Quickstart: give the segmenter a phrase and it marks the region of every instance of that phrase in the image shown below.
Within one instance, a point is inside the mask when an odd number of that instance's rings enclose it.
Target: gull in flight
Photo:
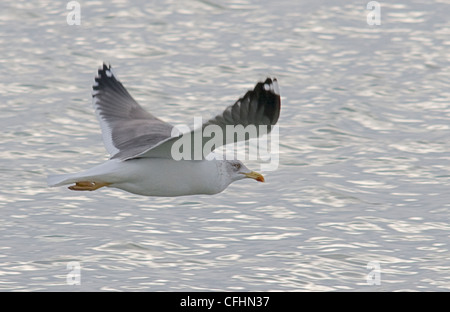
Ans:
[[[224,129],[228,126],[244,125],[268,126],[268,133],[278,120],[280,112],[280,94],[276,78],[268,78],[263,82],[258,82],[256,86],[222,113],[204,123],[201,128],[184,134],[173,135],[174,126],[156,117],[142,108],[133,98],[113,73],[110,66],[104,65],[98,71],[93,88],[93,106],[101,127],[104,144],[111,157],[106,162],[80,173],[53,175],[48,176],[48,185],[53,187],[72,184],[68,189],[76,191],[92,191],[105,187],[111,187],[146,196],[177,196],[201,194],[214,194],[222,192],[232,182],[246,178],[264,182],[263,175],[248,169],[240,160],[223,160],[215,159],[209,160],[202,156],[201,160],[175,160],[172,155],[172,146],[184,135],[193,135],[211,125]],[[201,147],[205,147],[206,142],[203,137]],[[222,145],[228,142],[224,140]]]

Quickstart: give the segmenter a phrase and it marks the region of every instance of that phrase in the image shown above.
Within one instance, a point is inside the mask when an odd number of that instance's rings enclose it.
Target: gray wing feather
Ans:
[[[190,141],[192,144],[191,149],[193,152],[195,134],[199,131],[203,131],[208,125],[215,125],[221,127],[223,135],[223,145],[234,141],[234,134],[232,138],[226,138],[226,126],[230,125],[233,126],[241,125],[245,127],[249,125],[256,125],[256,136],[259,136],[259,126],[268,126],[265,133],[269,133],[278,120],[280,114],[281,102],[277,79],[266,78],[265,82],[259,82],[254,89],[248,92],[234,104],[226,108],[223,113],[216,116],[203,124],[201,128],[175,137],[169,138],[159,144],[148,149],[135,157],[171,157],[171,148],[174,143],[184,135],[191,136]],[[210,139],[203,137],[202,147]],[[249,132],[245,139],[251,138]],[[215,149],[220,146],[214,146]]]
[[[171,133],[173,126],[157,118],[145,110],[135,101],[122,84],[115,77],[111,70],[111,66],[104,65],[98,72],[93,88],[93,101],[95,110],[101,126],[104,143],[112,159],[127,159],[132,158],[160,144],[171,137]]]
[[[241,125],[245,127],[250,125],[254,125],[256,130],[256,137],[260,135],[260,126],[267,126],[267,134],[271,131],[273,125],[277,123],[280,113],[281,103],[277,79],[266,78],[265,82],[259,82],[253,90],[249,91],[233,105],[229,106],[223,113],[209,120],[203,125],[203,129],[209,125],[216,125],[220,127],[224,135],[223,140],[224,145],[235,141],[233,136],[231,139],[226,137],[226,127]],[[247,140],[253,137],[249,131],[245,139]],[[204,138],[205,142],[209,138]]]

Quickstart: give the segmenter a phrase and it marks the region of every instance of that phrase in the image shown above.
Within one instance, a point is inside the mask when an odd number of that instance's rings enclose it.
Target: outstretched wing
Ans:
[[[241,125],[245,127],[252,125],[258,130],[260,126],[268,126],[267,133],[271,131],[272,126],[277,123],[280,113],[281,102],[279,89],[277,79],[268,78],[263,82],[259,82],[254,89],[249,91],[233,105],[227,107],[223,113],[215,117],[204,123],[202,128],[204,129],[208,126],[213,125],[219,126],[222,130],[223,133],[226,134],[226,127]],[[233,138],[227,138],[224,136],[223,144],[234,142]]]
[[[171,152],[173,144],[183,136],[190,136],[189,142],[191,142],[191,155],[189,159],[198,159],[193,155],[197,155],[194,150],[199,147],[194,143],[200,131],[200,137],[202,137],[201,152],[202,157],[206,157],[212,150],[222,145],[233,142],[237,140],[245,140],[260,135],[259,130],[261,126],[267,126],[264,133],[269,133],[278,120],[280,113],[281,102],[279,89],[277,79],[268,78],[263,82],[259,82],[254,89],[248,92],[234,104],[226,108],[224,112],[211,119],[202,125],[202,127],[176,137],[168,139],[157,146],[153,146],[135,157],[172,157]],[[221,130],[222,138],[219,144],[211,145],[211,150],[204,151],[205,143],[210,139],[202,135],[204,130],[209,126],[218,126]],[[252,134],[246,131],[246,136],[235,138],[235,133],[232,133],[232,137],[226,137],[226,126],[237,126],[239,125],[246,127],[254,124],[256,132]]]
[[[93,105],[102,130],[103,140],[106,148],[111,155],[111,158],[127,159],[133,157],[157,146],[163,142],[171,138],[171,133],[173,126],[157,118],[143,109],[132,97],[121,83],[116,78],[111,70],[111,66],[104,65],[99,70],[93,88]]]

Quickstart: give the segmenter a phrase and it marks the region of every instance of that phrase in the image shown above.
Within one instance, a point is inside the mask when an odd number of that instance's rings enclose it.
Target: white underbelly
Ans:
[[[126,161],[115,164],[115,168],[111,174],[111,187],[122,189],[129,192],[141,195],[154,196],[176,196],[198,194],[214,194],[223,190],[217,187],[217,168],[214,162],[208,161],[176,161],[168,159],[158,158],[140,158]]]

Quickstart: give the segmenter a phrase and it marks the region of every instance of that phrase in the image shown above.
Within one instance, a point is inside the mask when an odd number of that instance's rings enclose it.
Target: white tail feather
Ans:
[[[59,186],[73,183],[77,182],[79,178],[77,175],[73,174],[62,174],[58,175],[49,175],[47,178],[47,182],[50,187],[55,187]]]

